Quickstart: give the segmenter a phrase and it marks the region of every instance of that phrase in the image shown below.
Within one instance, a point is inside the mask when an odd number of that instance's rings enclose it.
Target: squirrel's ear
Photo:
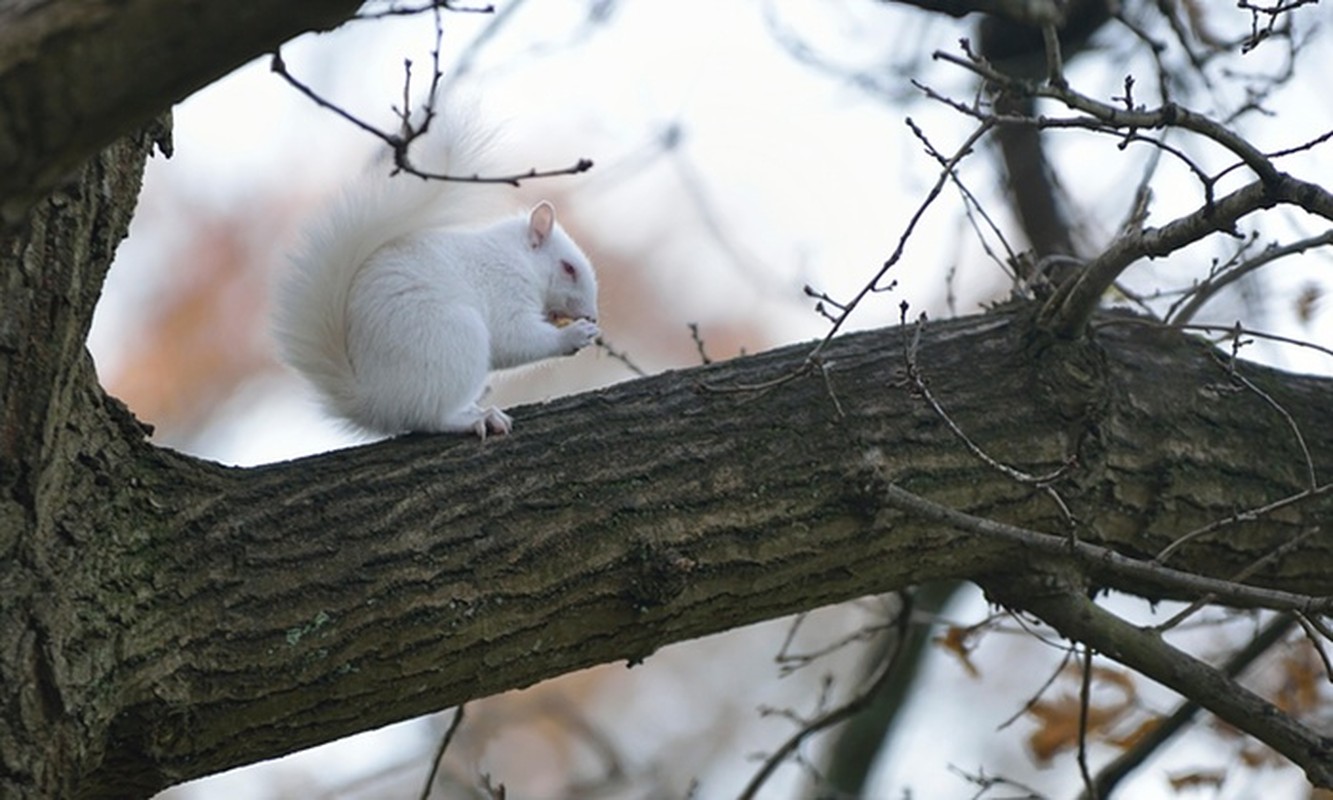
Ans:
[[[555,222],[555,210],[551,203],[543,200],[533,207],[529,217],[528,236],[531,247],[535,249],[542,246],[548,239],[553,229]]]

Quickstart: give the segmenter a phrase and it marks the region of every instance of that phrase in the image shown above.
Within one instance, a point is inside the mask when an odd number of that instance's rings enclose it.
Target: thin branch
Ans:
[[[886,285],[880,285],[885,276],[903,257],[908,242],[925,213],[941,193],[945,184],[954,178],[954,171],[960,162],[974,151],[975,146],[994,126],[993,122],[983,121],[945,161],[938,177],[903,229],[893,252],[875,273],[847,303],[831,303],[837,310],[835,314],[817,306],[823,315],[831,320],[830,328],[825,335],[814,347],[801,365],[773,379],[753,384],[720,386],[704,385],[705,390],[717,392],[741,392],[764,391],[778,387],[823,368],[819,364],[820,355],[833,339],[863,300],[869,295],[889,290],[896,285],[896,281]],[[914,121],[909,117],[905,123],[922,137]],[[806,295],[823,297],[807,287]]]
[[[1080,685],[1077,754],[1077,762],[1086,793],[1096,800],[1100,800],[1100,796],[1096,790],[1087,760],[1087,734],[1091,689],[1093,650],[1085,644],[1082,648],[1083,656]]]
[[[996,727],[996,731],[1002,731],[1009,727],[1034,709],[1046,692],[1064,672],[1075,653],[1075,648],[1065,645],[1062,658],[1043,683],[1029,698],[1024,706]]]
[[[911,343],[904,343],[904,365],[911,388],[923,399],[935,414],[961,442],[970,453],[985,465],[1020,484],[1035,487],[1046,487],[1066,473],[1067,464],[1045,475],[1033,475],[1000,462],[989,455],[960,428],[931,392],[920,370],[916,357],[919,341],[926,319],[924,312],[917,318]],[[1063,501],[1057,502],[1067,518],[1073,519]],[[907,326],[903,319],[900,324],[900,329],[906,336]],[[906,305],[904,301],[902,308],[905,316]]]
[[[645,377],[649,374],[632,360],[628,354],[615,348],[606,341],[604,337],[600,336],[594,340],[594,344],[607,353],[608,356],[620,362],[628,369],[638,377]]]
[[[1264,505],[1243,510],[1190,531],[1178,537],[1154,557],[1153,563],[1163,563],[1182,546],[1200,537],[1210,534],[1228,526],[1243,522],[1252,522],[1279,510],[1328,493],[1333,490],[1333,483],[1328,483],[1296,493]]]
[[[1172,569],[1155,562],[1132,559],[1107,548],[1052,534],[1040,532],[965,513],[931,501],[887,481],[879,488],[887,505],[942,523],[959,531],[1005,541],[1058,558],[1074,558],[1090,579],[1099,582],[1130,582],[1184,592],[1191,596],[1214,594],[1216,601],[1239,607],[1256,607],[1312,614],[1333,611],[1333,597],[1317,597],[1246,585]],[[874,465],[873,454],[868,460]]]
[[[1326,640],[1333,641],[1333,627],[1331,627],[1319,617],[1311,615],[1304,615],[1302,618],[1303,623],[1307,624]],[[1329,678],[1333,681],[1333,670],[1331,668]]]
[[[903,592],[903,604],[897,616],[900,646],[894,648],[892,655],[885,659],[878,675],[862,692],[844,704],[829,711],[804,725],[765,760],[763,765],[738,796],[738,800],[753,800],[774,771],[810,736],[848,719],[868,707],[892,677],[901,655],[907,649],[901,646],[906,637],[906,630],[911,618],[911,598]]]
[[[779,666],[779,676],[784,677],[806,667],[822,658],[839,651],[854,643],[871,641],[882,633],[902,626],[900,606],[886,621],[866,624],[828,644],[807,652],[790,652],[796,635],[808,617],[808,611],[795,615],[777,655],[773,658]]]
[[[1243,329],[1238,321],[1234,326],[1232,355],[1227,365],[1229,377],[1243,386],[1262,400],[1282,416],[1293,435],[1302,453],[1306,468],[1308,488],[1311,492],[1319,489],[1319,481],[1311,453],[1299,426],[1288,410],[1274,398],[1243,375],[1237,370],[1236,357],[1242,341]]]
[[[1191,330],[1227,333],[1227,338],[1234,333],[1236,327],[1206,324],[1196,324],[1170,323],[1148,318],[1119,317],[1115,318],[1100,319],[1093,324],[1097,328],[1119,325],[1136,325],[1157,328],[1176,328],[1182,330]],[[1333,348],[1326,347],[1304,340],[1248,329],[1243,332],[1248,336],[1314,350],[1333,358]]]
[[[1040,84],[1004,74],[973,53],[964,39],[964,56],[938,51],[932,57],[962,67],[1011,95],[1050,98],[1088,116],[1059,121],[1018,119],[1020,123],[1052,127],[1062,124],[1105,132],[1122,131],[1125,142],[1136,140],[1150,141],[1183,157],[1183,153],[1155,140],[1143,138],[1138,130],[1179,128],[1196,133],[1230,151],[1259,179],[1217,201],[1212,195],[1217,181],[1231,169],[1211,177],[1194,168],[1206,191],[1203,207],[1160,228],[1125,232],[1075,276],[1065,281],[1042,309],[1041,323],[1058,335],[1069,338],[1079,336],[1104,293],[1129,266],[1140,258],[1166,255],[1216,232],[1233,232],[1237,220],[1250,213],[1286,202],[1333,221],[1333,196],[1320,187],[1297,180],[1277,170],[1270,157],[1222,123],[1171,102],[1150,110],[1132,105],[1127,84],[1124,106],[1110,105],[1071,90],[1062,81],[1052,80]],[[965,113],[996,124],[1007,122],[946,98],[939,98]]]
[[[947,769],[964,780],[978,787],[977,792],[971,796],[971,800],[980,800],[990,789],[999,787],[1017,790],[1025,793],[1021,795],[1008,795],[1009,800],[1047,800],[1047,796],[1039,793],[1034,789],[1017,781],[1000,776],[987,776],[982,768],[974,775],[958,768],[950,763]]]
[[[1333,665],[1321,639],[1321,632],[1313,620],[1302,615],[1297,615],[1296,617],[1311,646],[1319,658],[1325,673],[1325,679],[1333,683]]]
[[[1228,578],[1229,582],[1240,584],[1260,569],[1289,554],[1315,532],[1320,529],[1313,526],[1271,550]],[[1155,627],[1158,632],[1164,632],[1178,625],[1205,605],[1212,603],[1217,599],[1210,594],[1205,594],[1192,602],[1189,606],[1166,621]]]
[[[444,734],[431,761],[431,766],[424,785],[419,796],[420,800],[428,800],[432,788],[443,757],[455,734],[461,725],[464,717],[464,705],[459,705],[455,711],[453,719]]]
[[[1167,321],[1177,323],[1187,323],[1197,314],[1200,309],[1220,291],[1227,286],[1264,266],[1287,256],[1301,254],[1312,248],[1333,245],[1333,228],[1323,233],[1280,246],[1275,244],[1267,246],[1259,255],[1202,282],[1192,292],[1187,303],[1176,313],[1168,313]]]
[[[363,10],[355,16],[352,20],[370,20],[401,16],[411,16],[424,13],[429,11],[438,13],[441,9],[457,13],[467,13],[490,14],[496,10],[492,4],[474,6],[457,4],[448,0],[426,0],[418,5],[400,5],[396,3],[390,3],[386,8],[371,10]]]
[[[400,134],[387,132],[353,114],[327,99],[290,73],[279,51],[275,51],[270,62],[271,71],[283,78],[287,83],[321,107],[330,111],[351,124],[385,143],[392,151],[395,170],[425,179],[468,183],[520,185],[522,181],[583,173],[593,168],[593,161],[585,158],[579,159],[574,165],[559,169],[543,170],[531,169],[526,172],[496,176],[468,175],[453,175],[422,170],[412,163],[409,150],[412,143],[425,133],[434,114],[432,106],[426,108],[422,123],[414,125],[403,119],[404,132]],[[405,107],[399,114],[400,119],[409,112]],[[437,86],[439,69],[431,84]]]
[[[1011,126],[1026,126],[1044,130],[1049,129],[1080,129],[1102,134],[1113,135],[1119,140],[1120,150],[1133,141],[1151,144],[1156,150],[1169,153],[1194,174],[1204,188],[1205,199],[1211,203],[1213,191],[1219,176],[1211,176],[1181,149],[1166,143],[1164,139],[1154,138],[1131,130],[1127,132],[1094,116],[1086,115],[1067,117],[1042,116],[1034,117],[1018,114],[1008,114],[998,113],[961,102],[941,93],[925,84],[913,80],[912,84],[929,98],[965,115],[978,120],[991,121],[998,125]]]
[[[1170,716],[1160,722],[1110,763],[1104,766],[1094,778],[1091,792],[1086,790],[1079,800],[1093,800],[1098,797],[1109,797],[1120,782],[1163,746],[1166,742],[1195,718],[1201,707],[1194,699],[1187,699]],[[1279,642],[1292,630],[1296,617],[1290,614],[1282,614],[1272,620],[1240,650],[1230,657],[1219,670],[1229,678],[1238,678],[1253,662]]]
[[[1073,110],[1085,113],[1112,127],[1131,131],[1141,129],[1180,128],[1191,131],[1213,141],[1233,153],[1265,183],[1277,181],[1282,175],[1263,152],[1225,125],[1175,103],[1167,103],[1155,109],[1130,109],[1101,102],[1063,86],[1036,83],[1019,79],[996,70],[983,60],[936,50],[932,58],[957,65],[1012,93],[1056,100]]]
[[[1251,12],[1252,20],[1252,31],[1249,38],[1242,47],[1242,52],[1248,52],[1273,35],[1281,16],[1303,6],[1318,3],[1319,0],[1281,0],[1270,6],[1257,5],[1246,0],[1238,0],[1237,7]],[[1261,14],[1268,17],[1267,24],[1261,28],[1259,21]]]
[[[1002,269],[1008,272],[1011,264],[1016,261],[1017,255],[999,227],[994,221],[981,203],[961,179],[956,170],[949,167],[949,158],[938,151],[918,126],[909,122],[909,128],[925,148],[927,153],[944,169],[948,170],[951,181],[955,186],[963,200],[964,210],[983,249]],[[1006,254],[1007,263],[996,256],[975,218],[976,214],[980,216],[992,234],[996,237]],[[1017,278],[1017,274],[1011,274],[1012,278]]]
[[[698,324],[693,321],[687,324],[692,340],[695,345],[700,361],[700,365],[708,365],[713,363],[711,358],[707,354],[704,342],[700,334]]]
[[[1040,322],[1059,336],[1074,338],[1082,332],[1105,291],[1127,267],[1141,258],[1166,256],[1215,232],[1232,232],[1238,220],[1255,211],[1271,208],[1279,203],[1291,203],[1333,221],[1333,195],[1319,187],[1283,174],[1274,185],[1256,181],[1161,227],[1126,233],[1114,240],[1101,254],[1089,261],[1084,270],[1061,286],[1041,310]]]
[[[1074,586],[1060,592],[1052,586],[1052,576],[1030,576],[1007,583],[999,580],[985,588],[1002,603],[1025,608],[1071,640],[1078,641],[1195,701],[1238,729],[1249,733],[1301,767],[1315,786],[1333,787],[1333,739],[1313,731],[1218,670],[1165,642],[1158,633],[1139,628],[1104,610]]]
[[[1057,27],[1053,22],[1047,22],[1041,26],[1046,62],[1046,80],[1051,86],[1060,87],[1066,87],[1067,83],[1063,74],[1063,62],[1059,42]]]
[[[387,142],[391,142],[397,138],[379,129],[324,98],[307,85],[296,78],[289,72],[283,59],[280,50],[274,50],[269,69],[280,76],[301,93],[321,107],[334,113],[353,125],[374,136]]]
[[[876,291],[887,272],[900,261],[906,249],[906,245],[926,211],[939,196],[946,182],[950,181],[957,166],[964,158],[972,153],[976,145],[993,127],[993,123],[983,121],[964,141],[945,162],[934,184],[908,221],[898,240],[896,247],[889,257],[872,277],[843,308],[825,336],[816,346],[811,355],[813,357],[823,350],[866,296]],[[905,123],[911,128],[916,129],[915,123],[909,117]]]

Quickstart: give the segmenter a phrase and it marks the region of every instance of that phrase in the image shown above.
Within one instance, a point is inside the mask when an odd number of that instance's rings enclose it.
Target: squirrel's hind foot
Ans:
[[[513,426],[513,419],[499,408],[492,406],[483,408],[474,403],[448,418],[442,426],[442,430],[472,433],[484,440],[488,435],[509,435]]]

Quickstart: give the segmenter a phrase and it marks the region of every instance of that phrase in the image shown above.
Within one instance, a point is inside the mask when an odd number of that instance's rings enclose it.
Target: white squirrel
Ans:
[[[556,221],[553,205],[542,200],[527,213],[476,227],[472,222],[493,186],[423,179],[404,173],[392,176],[387,162],[374,166],[306,231],[306,244],[278,286],[272,323],[282,358],[313,383],[330,412],[373,433],[435,432],[510,433],[513,419],[497,407],[481,407],[489,371],[579,352],[598,336],[596,278],[589,261]],[[421,142],[429,148],[420,162],[432,172],[460,176],[483,174],[484,137],[459,121],[440,118]]]

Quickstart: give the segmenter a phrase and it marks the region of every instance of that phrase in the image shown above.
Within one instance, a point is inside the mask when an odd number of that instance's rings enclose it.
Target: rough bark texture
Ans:
[[[177,100],[281,42],[307,30],[330,27],[347,18],[361,4],[355,0],[289,0],[285,2],[185,0],[0,0],[0,222],[18,220],[35,201],[75,174],[85,160],[128,130],[141,126]]]

